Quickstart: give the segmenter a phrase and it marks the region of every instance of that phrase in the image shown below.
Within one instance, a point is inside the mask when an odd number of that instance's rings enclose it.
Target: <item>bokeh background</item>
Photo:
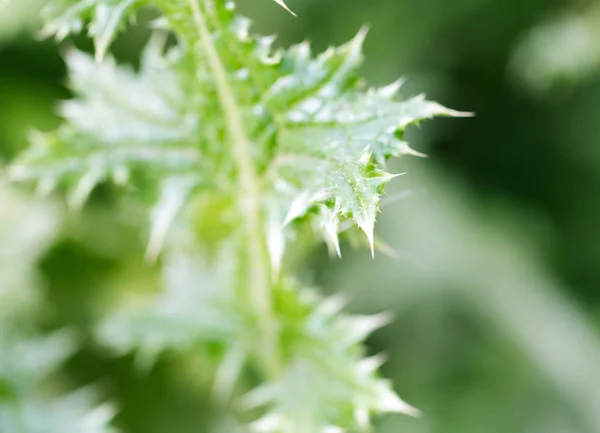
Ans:
[[[394,168],[409,173],[392,183],[379,219],[378,234],[389,250],[370,260],[368,250],[345,244],[343,261],[330,260],[324,250],[315,254],[307,271],[324,291],[349,293],[353,310],[362,312],[393,311],[396,321],[369,339],[369,351],[388,353],[383,373],[392,379],[400,395],[425,413],[421,420],[389,415],[376,421],[379,433],[600,433],[600,31],[600,1],[584,0],[288,0],[299,17],[293,18],[267,0],[239,0],[241,12],[255,20],[257,33],[278,34],[281,47],[308,39],[318,51],[350,39],[364,23],[369,26],[363,71],[368,81],[379,86],[404,76],[406,95],[421,93],[452,108],[477,112],[474,119],[437,119],[409,132],[410,141],[430,158],[400,160]],[[82,217],[70,218],[39,260],[39,275],[44,296],[43,321],[49,328],[73,324],[85,335],[101,308],[123,292],[145,289],[153,271],[142,260],[144,244],[130,215],[109,205],[100,190]],[[207,405],[203,389],[180,375],[181,355],[165,355],[149,372],[139,372],[129,357],[114,359],[90,341],[70,360],[64,373],[72,387],[99,382],[123,409],[117,420],[124,431],[134,433],[201,432]],[[29,128],[50,129],[59,122],[54,112],[57,101],[69,97],[60,46],[31,36],[36,23],[36,0],[24,0],[0,16],[0,161],[6,162],[24,147]],[[120,61],[136,63],[139,50],[148,36],[143,17],[118,40],[113,52]],[[83,36],[66,43],[90,48]],[[0,202],[0,214],[12,205],[6,200]]]

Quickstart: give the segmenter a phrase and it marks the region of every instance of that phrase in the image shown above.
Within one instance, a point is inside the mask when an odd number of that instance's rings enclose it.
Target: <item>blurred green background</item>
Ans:
[[[349,293],[356,312],[394,311],[396,321],[369,339],[369,351],[389,354],[382,372],[393,380],[399,395],[426,413],[421,420],[389,415],[376,422],[380,433],[583,433],[600,432],[600,197],[600,3],[592,0],[288,0],[299,17],[293,18],[267,0],[239,0],[241,12],[255,20],[257,33],[277,34],[282,47],[308,38],[317,51],[350,39],[364,23],[370,27],[365,49],[364,76],[378,86],[405,76],[405,94],[421,93],[452,108],[477,112],[474,119],[440,119],[408,132],[411,143],[430,158],[399,160],[394,168],[409,173],[392,183],[379,220],[378,235],[395,252],[370,260],[368,250],[345,245],[343,261],[331,261],[324,250],[314,256],[306,271],[325,291]],[[45,297],[44,322],[49,328],[74,323],[84,335],[101,309],[128,292],[147,289],[152,274],[143,262],[143,236],[135,228],[139,223],[124,209],[115,208],[100,190],[81,218],[69,217],[59,236],[39,262]],[[124,431],[134,433],[201,432],[205,412],[209,410],[201,387],[181,373],[181,365],[195,362],[175,354],[163,357],[149,373],[136,370],[130,358],[114,359],[89,340],[64,371],[74,387],[95,382],[124,409],[117,420]],[[7,161],[24,147],[28,128],[49,129],[59,122],[54,112],[57,101],[69,96],[60,48],[50,41],[36,41],[29,30],[35,27],[35,0],[26,0],[12,11],[0,14],[0,161]],[[117,59],[135,64],[139,49],[148,35],[142,20],[119,39],[114,49]],[[89,48],[84,37],[68,43]]]

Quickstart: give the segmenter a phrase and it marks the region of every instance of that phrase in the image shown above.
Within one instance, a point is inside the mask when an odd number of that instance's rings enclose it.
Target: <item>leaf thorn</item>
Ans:
[[[297,17],[296,13],[295,13],[287,6],[283,0],[273,0],[282,7],[288,12],[295,17]]]

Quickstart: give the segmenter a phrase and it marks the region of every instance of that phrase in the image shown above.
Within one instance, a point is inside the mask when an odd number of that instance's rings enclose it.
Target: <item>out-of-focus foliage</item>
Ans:
[[[534,91],[539,92],[546,92],[559,84],[571,85],[590,76],[600,68],[600,46],[598,42],[600,38],[600,3],[596,0],[590,0],[590,6],[564,11],[553,18],[545,21],[533,28],[523,39],[515,51],[512,63],[512,72]]]
[[[129,18],[132,18],[135,11],[135,7],[142,3],[138,0],[113,0],[109,1],[97,0],[49,0],[44,5],[41,12],[44,23],[42,35],[47,36],[55,36],[60,42],[73,33],[81,33],[85,28],[93,39],[97,61],[102,60],[112,42]]]
[[[39,17],[32,13],[41,4],[41,0],[23,0],[16,2],[15,1],[1,0],[0,3],[0,45],[7,39],[14,37],[19,34],[24,33],[27,29],[31,30],[37,21],[39,21]]]
[[[175,71],[169,70],[160,56],[161,47],[159,42],[150,45],[143,58],[140,74],[136,74],[129,68],[116,66],[111,58],[98,66],[88,55],[74,51],[67,56],[73,91],[77,92],[79,98],[65,102],[60,109],[67,122],[58,131],[47,134],[37,132],[31,133],[32,146],[10,168],[9,176],[16,180],[35,180],[39,182],[39,188],[48,193],[61,184],[71,186],[71,206],[81,207],[97,184],[111,178],[120,185],[128,182],[131,170],[141,165],[149,165],[159,174],[185,176],[186,172],[201,165],[199,150],[188,144],[197,127],[188,107]],[[199,174],[211,175],[203,170]]]
[[[23,307],[27,308],[33,304],[36,297],[34,290],[37,283],[35,264],[39,257],[50,241],[51,234],[56,225],[57,216],[54,209],[38,204],[28,204],[23,198],[18,196],[2,184],[0,192],[2,196],[2,207],[0,228],[2,237],[1,250],[0,274],[2,279],[0,295],[2,300],[0,313],[3,318],[9,318],[14,313],[20,314]]]
[[[572,73],[574,64],[560,63],[561,70],[540,69],[541,79],[531,76],[533,89],[543,82],[544,98],[531,98],[521,74],[550,52],[552,61],[598,50],[599,42],[583,46],[573,38],[563,49],[549,52],[543,43],[540,52],[527,42],[547,22],[563,22],[564,15],[586,19],[593,2],[557,0],[505,1],[321,0],[287,0],[297,19],[266,0],[244,0],[241,11],[255,19],[260,34],[279,34],[282,47],[309,38],[317,49],[346,41],[365,22],[370,25],[362,70],[372,84],[383,86],[403,74],[409,79],[401,91],[410,94],[425,90],[429,96],[455,108],[477,112],[477,117],[465,122],[438,120],[417,133],[409,128],[405,137],[431,157],[427,161],[389,165],[390,173],[409,172],[395,181],[384,199],[378,234],[396,258],[367,261],[365,249],[354,252],[343,243],[344,261],[332,264],[325,251],[315,251],[314,263],[320,270],[304,272],[301,279],[335,291],[350,292],[350,309],[360,315],[390,309],[396,317],[391,325],[374,333],[368,341],[369,354],[385,352],[389,361],[381,367],[407,399],[425,413],[422,419],[390,416],[377,420],[376,431],[384,433],[502,433],[509,432],[591,433],[600,431],[598,416],[598,326],[600,271],[600,236],[598,194],[600,187],[600,75],[593,56],[580,58],[586,74]],[[58,328],[70,322],[85,333],[98,315],[134,307],[138,298],[153,301],[162,298],[161,279],[152,267],[143,264],[147,235],[134,228],[137,219],[145,217],[130,202],[125,209],[110,187],[100,186],[76,223],[71,219],[43,261],[42,272],[49,285],[45,304]],[[244,431],[207,399],[213,383],[208,380],[215,370],[209,356],[196,357],[192,352],[166,349],[161,356],[113,358],[87,340],[83,350],[69,364],[67,375],[77,386],[100,379],[110,384],[113,398],[121,404],[117,423],[125,432],[150,433],[213,431]],[[55,49],[22,37],[4,40],[0,55],[0,153],[9,157],[22,148],[29,124],[45,130],[56,124],[52,100],[66,98],[64,70]],[[148,35],[142,23],[115,41],[115,57],[138,66],[137,50]],[[214,220],[203,219],[197,224],[200,232],[217,234]],[[533,48],[519,66],[515,56],[526,44]],[[237,358],[232,355],[226,377],[235,374]],[[148,360],[146,374],[133,367],[136,361]],[[213,199],[215,209],[227,205]]]
[[[58,331],[45,335],[39,335],[39,321],[43,307],[41,294],[35,265],[48,243],[57,224],[58,216],[55,208],[46,204],[28,201],[3,185],[0,188],[0,230],[2,242],[0,246],[0,431],[8,433],[35,432],[62,433],[67,432],[100,433],[108,432],[107,424],[112,416],[112,410],[108,405],[94,408],[95,396],[91,390],[82,390],[64,397],[48,390],[48,381],[54,371],[72,355],[77,346],[73,335],[68,331]]]

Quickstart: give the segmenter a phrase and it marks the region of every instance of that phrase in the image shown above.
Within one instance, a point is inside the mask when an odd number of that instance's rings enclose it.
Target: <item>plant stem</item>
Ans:
[[[256,172],[251,150],[251,143],[246,135],[242,117],[232,89],[229,83],[226,71],[215,46],[205,17],[197,0],[187,0],[191,10],[208,63],[215,81],[217,93],[223,109],[232,155],[238,171],[239,189],[239,202],[246,239],[249,277],[247,283],[251,291],[250,295],[261,329],[261,347],[259,351],[262,357],[268,374],[273,377],[279,373],[280,365],[277,330],[272,308],[270,267],[263,237],[261,184]]]

